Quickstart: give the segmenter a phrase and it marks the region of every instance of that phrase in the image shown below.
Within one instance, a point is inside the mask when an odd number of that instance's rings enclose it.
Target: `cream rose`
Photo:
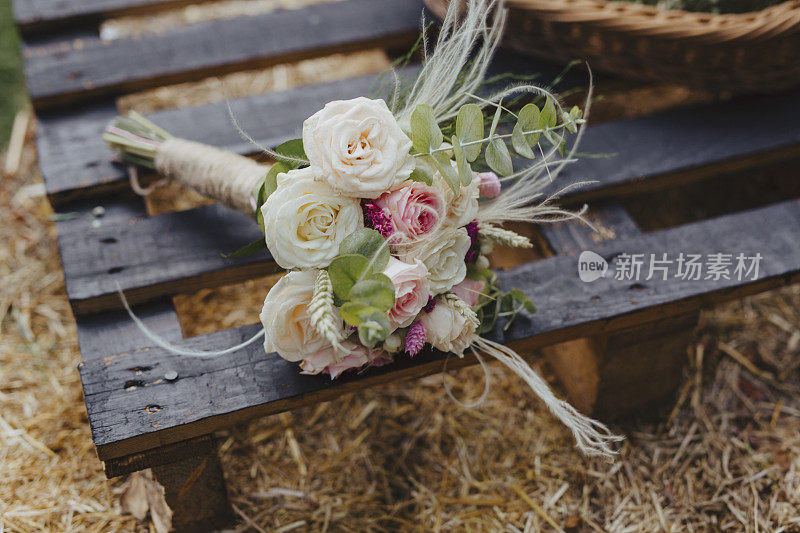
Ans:
[[[427,303],[430,293],[430,286],[428,280],[428,271],[424,264],[418,261],[413,264],[406,263],[395,258],[391,257],[387,266],[383,272],[392,282],[395,288],[395,305],[388,311],[387,316],[393,329],[409,326]]]
[[[329,341],[319,334],[311,324],[308,307],[313,295],[315,281],[320,271],[315,269],[311,270],[289,272],[272,287],[265,300],[260,316],[265,332],[264,348],[267,353],[277,352],[282,358],[292,362],[297,362],[331,346]],[[344,324],[339,322],[343,331]]]
[[[343,195],[358,198],[376,198],[396,184],[407,179],[414,168],[414,159],[409,152],[413,143],[402,130],[384,101],[360,97],[350,100],[328,102],[324,108],[305,120],[303,127],[303,146],[315,175]]]
[[[441,190],[447,206],[447,211],[446,224],[455,227],[461,227],[471,222],[476,219],[479,208],[478,198],[481,181],[473,172],[473,178],[469,185],[459,187],[459,194],[455,194],[450,186],[437,176],[436,184]]]
[[[473,341],[476,327],[474,323],[461,314],[449,301],[440,300],[432,311],[423,315],[422,321],[427,331],[427,341],[435,348],[444,352],[452,352],[461,357],[465,350]]]
[[[350,234],[363,226],[363,216],[360,202],[356,199],[341,196],[323,182],[314,181],[314,172],[306,168],[277,174],[277,190],[272,193],[262,207],[267,246],[276,263],[284,269],[325,267],[337,256],[340,243]]]
[[[439,294],[447,291],[464,280],[467,270],[465,260],[465,256],[471,245],[471,240],[465,228],[444,227],[433,237],[417,246],[413,246],[401,253],[400,259],[406,262],[412,263],[418,260],[424,263],[429,273],[430,293]]]

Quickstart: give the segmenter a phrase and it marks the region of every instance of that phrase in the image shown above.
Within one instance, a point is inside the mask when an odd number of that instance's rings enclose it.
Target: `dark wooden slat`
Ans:
[[[155,348],[121,353],[111,360],[83,363],[81,372],[90,420],[101,459],[106,460],[201,435],[239,421],[336,398],[344,393],[402,378],[416,377],[440,371],[443,355],[428,353],[359,375],[335,380],[299,375],[296,366],[268,353],[257,344],[237,353],[214,359],[199,359],[172,355]],[[760,278],[756,281],[719,280],[678,280],[642,282],[634,285],[608,278],[585,284],[578,279],[574,256],[559,256],[497,273],[503,288],[523,288],[535,302],[546,302],[535,315],[523,315],[505,334],[499,325],[490,335],[495,341],[511,343],[524,351],[584,336],[607,333],[665,317],[692,311],[704,306],[800,280],[800,203],[792,201],[752,211],[722,217],[624,240],[615,240],[595,250],[604,257],[613,258],[620,253],[713,253],[721,251],[763,255]],[[187,340],[185,345],[203,349],[216,349],[236,343],[256,332],[260,326],[253,325]],[[143,365],[152,367],[141,378],[143,386],[127,387],[131,368]],[[178,380],[166,383],[162,377],[166,368],[178,372]],[[450,362],[469,365],[472,358]]]
[[[277,267],[266,252],[237,259],[227,259],[220,254],[232,252],[250,242],[263,237],[257,224],[247,216],[218,205],[210,205],[191,210],[147,218],[134,218],[126,223],[74,232],[59,231],[59,243],[68,296],[77,315],[122,306],[116,291],[119,285],[132,303],[146,301],[171,293],[186,292],[276,272]],[[198,250],[206,250],[202,258],[195,255]]]
[[[161,34],[103,42],[99,37],[81,40],[79,44],[67,42],[62,46],[27,46],[24,51],[28,88],[35,107],[41,108],[151,87],[309,57],[371,46],[394,46],[411,42],[418,31],[422,3],[416,0],[398,2],[394,0],[345,0],[341,2],[313,5],[295,10],[282,10],[261,15],[205,22],[170,30]]]
[[[199,3],[195,0],[13,0],[13,6],[14,18],[23,34],[27,36],[40,33],[44,31],[57,31],[61,28],[94,23],[116,16],[150,13],[163,9]]]
[[[609,203],[593,205],[586,215],[587,219],[594,225],[597,231],[580,221],[574,220],[542,225],[538,228],[545,240],[548,247],[555,253],[561,255],[571,255],[586,250],[592,250],[603,242],[614,239],[625,239],[640,235],[641,231],[622,206],[614,201]]]
[[[717,104],[692,106],[644,117],[590,127],[580,148],[582,153],[615,155],[611,157],[586,159],[567,167],[559,180],[598,180],[570,194],[570,201],[579,202],[604,196],[608,198],[654,190],[729,172],[742,171],[800,157],[800,129],[791,125],[800,120],[800,93],[795,92],[771,97],[753,97]],[[553,190],[563,185],[555,182]]]

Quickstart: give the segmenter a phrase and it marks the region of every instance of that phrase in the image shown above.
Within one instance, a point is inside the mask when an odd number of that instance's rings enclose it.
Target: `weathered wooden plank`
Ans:
[[[104,463],[106,477],[110,479],[149,468],[180,462],[190,457],[197,456],[204,456],[217,450],[213,435],[204,435],[195,438],[164,446],[156,449],[109,460]]]
[[[618,202],[613,202],[593,204],[585,216],[588,221],[592,223],[596,231],[584,223],[578,220],[572,220],[549,224],[544,224],[537,228],[545,240],[547,245],[555,254],[564,255],[572,255],[585,250],[591,250],[603,242],[614,239],[624,239],[640,235],[641,231],[622,206]]]
[[[591,126],[585,132],[581,152],[610,155],[606,158],[585,158],[567,168],[553,186],[554,190],[576,180],[595,179],[599,181],[569,193],[572,201],[615,197],[621,193],[641,191],[706,177],[724,172],[758,167],[773,162],[795,158],[800,154],[800,130],[785,125],[800,120],[800,92],[771,98],[690,107],[639,118]],[[80,109],[70,114],[46,114],[40,117],[39,150],[41,163],[51,201],[56,204],[70,199],[127,187],[127,178],[122,168],[110,163],[110,153],[100,138],[102,130],[115,113],[112,106],[105,104],[98,107]],[[271,146],[298,135],[301,122],[329,100],[367,94],[375,84],[374,75],[354,79],[256,96],[232,101],[231,105],[243,128],[262,145]],[[159,112],[149,117],[171,129],[177,135],[244,153],[258,151],[243,141],[231,123],[224,102],[199,107]],[[540,64],[526,63],[529,71],[544,67]]]
[[[22,33],[27,36],[40,33],[44,31],[56,31],[61,28],[92,24],[114,16],[131,15],[145,13],[151,14],[159,10],[200,3],[196,0],[13,0],[13,9],[14,17]]]
[[[276,272],[278,268],[266,252],[237,259],[224,258],[222,254],[232,252],[253,241],[263,237],[257,224],[247,216],[218,205],[210,205],[195,209],[147,218],[134,218],[122,224],[104,225],[75,232],[59,231],[59,244],[67,291],[74,311],[78,315],[122,306],[116,290],[123,290],[131,303],[148,301],[160,296],[228,283]]]
[[[106,460],[190,438],[246,419],[333,399],[344,393],[398,379],[414,377],[441,371],[442,354],[428,353],[355,376],[333,381],[321,376],[300,376],[296,367],[255,345],[234,354],[210,360],[171,355],[157,348],[128,351],[108,360],[83,363],[81,371],[89,415],[100,457]],[[760,209],[713,219],[625,240],[614,240],[595,250],[602,256],[612,260],[612,267],[620,253],[709,253],[724,252],[762,255],[759,280],[681,280],[628,282],[607,278],[584,284],[577,276],[575,256],[558,256],[497,273],[503,288],[520,287],[536,302],[546,302],[535,315],[522,315],[506,333],[499,327],[489,335],[499,342],[512,343],[524,351],[580,337],[607,333],[678,314],[691,312],[707,305],[800,280],[800,203],[791,201]],[[214,349],[235,344],[257,332],[260,326],[253,325],[186,340],[185,344],[194,348]],[[141,385],[130,386],[130,368],[149,365],[150,369],[141,376]],[[175,382],[162,379],[166,368],[179,374]],[[471,357],[451,363],[470,364]]]
[[[260,15],[203,22],[144,37],[134,37],[105,42],[98,38],[66,41],[59,46],[51,43],[38,47],[31,43],[24,49],[26,78],[31,98],[38,109],[94,98],[100,95],[115,94],[252,68],[321,55],[373,46],[395,46],[411,42],[418,31],[422,3],[417,0],[398,2],[394,0],[343,0],[342,2],[313,5],[295,10],[282,10]]]
[[[800,92],[768,97],[752,97],[716,104],[691,106],[653,115],[589,128],[580,149],[582,153],[605,154],[609,156],[583,160],[566,168],[561,180],[598,180],[570,194],[571,201],[578,202],[602,196],[618,198],[621,194],[634,194],[680,184],[724,173],[742,171],[800,157],[800,129],[789,125],[800,119]],[[553,191],[563,185],[554,182]]]

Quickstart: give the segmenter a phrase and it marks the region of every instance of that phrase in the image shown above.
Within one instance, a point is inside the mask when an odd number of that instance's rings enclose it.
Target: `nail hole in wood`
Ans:
[[[113,267],[108,270],[108,274],[116,274],[122,272],[124,269],[124,267]]]

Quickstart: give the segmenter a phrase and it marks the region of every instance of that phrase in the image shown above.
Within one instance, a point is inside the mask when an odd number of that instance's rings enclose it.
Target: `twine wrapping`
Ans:
[[[253,213],[250,198],[258,181],[268,171],[268,167],[260,164],[246,157],[230,152],[226,152],[204,144],[172,137],[161,144],[155,158],[155,167],[158,172],[228,206],[248,214]]]

